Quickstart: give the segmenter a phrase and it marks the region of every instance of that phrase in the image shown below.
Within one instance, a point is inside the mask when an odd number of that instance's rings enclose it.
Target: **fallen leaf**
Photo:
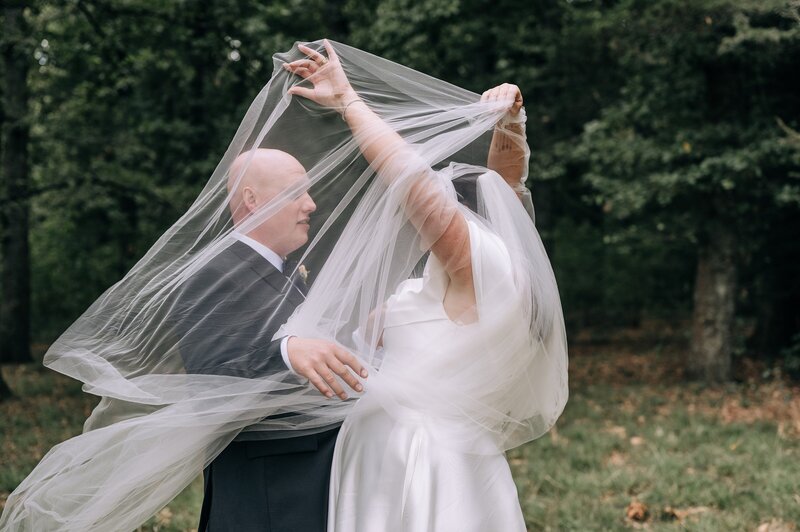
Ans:
[[[757,529],[757,532],[793,532],[796,530],[796,526],[792,523],[784,522],[780,520],[776,519],[769,520],[771,521],[760,524]]]
[[[622,439],[626,438],[627,434],[625,427],[619,426],[613,426],[605,429],[606,432]]]
[[[607,464],[618,467],[625,465],[626,461],[625,455],[617,451],[613,451],[606,460]]]
[[[633,521],[639,522],[643,522],[647,520],[649,513],[647,506],[642,502],[637,500],[633,500],[626,509],[626,517]]]
[[[664,508],[663,514],[665,519],[670,519],[682,522],[688,518],[696,515],[711,511],[711,508],[704,506],[684,508],[682,509],[668,506]]]

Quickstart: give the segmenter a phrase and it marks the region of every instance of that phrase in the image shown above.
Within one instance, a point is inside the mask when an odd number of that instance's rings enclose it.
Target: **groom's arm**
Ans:
[[[270,312],[274,312],[282,299],[277,292],[266,298],[257,296],[264,294],[247,285],[235,281],[230,274],[211,268],[204,268],[186,283],[173,314],[178,338],[178,347],[187,373],[214,374],[251,378],[255,378],[288,370],[281,355],[281,339],[272,339],[281,321],[280,316],[269,316]]]
[[[329,397],[336,395],[343,399],[348,397],[335,377],[336,374],[355,391],[360,392],[364,389],[346,365],[365,379],[368,373],[354,356],[334,343],[324,340],[293,337],[273,339],[279,325],[285,322],[293,309],[283,305],[285,295],[277,291],[264,290],[260,279],[253,286],[235,282],[231,273],[208,267],[199,272],[187,282],[174,312],[180,352],[187,373],[216,374],[252,378],[292,370],[296,377],[306,378],[322,393]]]

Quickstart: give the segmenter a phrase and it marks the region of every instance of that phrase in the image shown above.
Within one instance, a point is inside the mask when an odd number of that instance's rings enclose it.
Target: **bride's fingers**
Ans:
[[[338,56],[335,51],[328,39],[324,39],[323,44],[325,48],[328,55],[329,60],[332,61],[338,61]]]
[[[499,100],[505,103],[508,99],[508,85],[504,83],[499,88],[498,100]]]
[[[518,112],[522,105],[522,97],[520,88],[517,85],[511,84],[509,86],[509,95],[511,108],[514,112]]]
[[[305,68],[312,71],[316,71],[319,69],[319,65],[313,61],[306,59],[302,59],[283,64],[288,68]]]
[[[319,69],[319,65],[315,62],[309,59],[301,59],[285,64],[292,68],[305,68],[313,72]]]
[[[305,67],[301,67],[297,66],[293,67],[285,65],[286,70],[303,78],[303,79],[307,79],[311,77],[314,73]]]
[[[510,111],[516,113],[521,109],[523,103],[521,92],[518,86],[513,84],[504,83],[504,84],[494,87],[482,93],[480,100],[481,103],[501,103]]]
[[[313,89],[305,87],[294,86],[290,88],[287,92],[287,94],[300,96],[308,99],[312,99],[315,93]]]
[[[301,44],[297,46],[301,51],[307,55],[315,62],[319,64],[321,63],[325,63],[326,58],[323,55],[307,46]]]

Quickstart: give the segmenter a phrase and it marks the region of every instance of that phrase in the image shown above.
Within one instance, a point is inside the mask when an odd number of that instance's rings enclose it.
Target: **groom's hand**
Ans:
[[[355,356],[334,343],[325,340],[291,337],[287,344],[287,351],[290,364],[295,372],[305,377],[324,395],[330,398],[336,395],[343,400],[347,398],[346,393],[335,377],[337,375],[353,389],[357,392],[363,391],[363,387],[348,367],[364,378],[367,378],[367,371],[358,361]]]

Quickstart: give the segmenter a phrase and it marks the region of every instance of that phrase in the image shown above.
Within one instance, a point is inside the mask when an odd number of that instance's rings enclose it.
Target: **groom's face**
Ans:
[[[316,210],[316,206],[307,191],[309,182],[305,169],[297,159],[280,150],[260,148],[250,152],[244,152],[234,161],[229,171],[228,190],[231,194],[230,209],[234,225],[246,225],[245,233],[284,257],[306,243],[309,237],[310,214]],[[281,208],[276,211],[277,204]],[[251,220],[254,215],[257,220]]]
[[[277,197],[281,193],[285,191],[294,191],[286,204],[278,211],[267,219],[260,228],[268,246],[279,255],[285,256],[301,247],[309,240],[310,216],[316,209],[316,205],[307,191],[308,179],[304,169],[298,163],[298,167],[288,171],[276,179],[277,183],[273,183],[271,197],[267,201]]]

